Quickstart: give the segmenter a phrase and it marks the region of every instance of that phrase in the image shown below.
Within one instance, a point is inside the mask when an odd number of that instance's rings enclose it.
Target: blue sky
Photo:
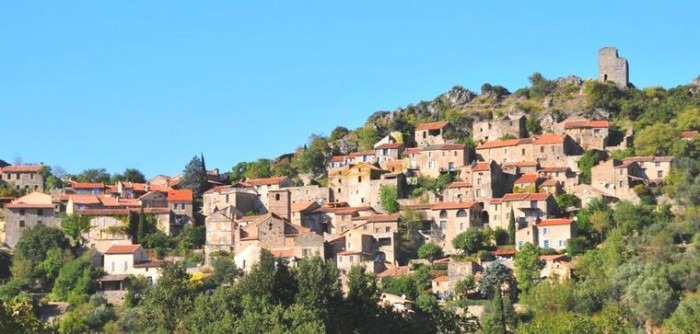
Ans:
[[[526,77],[537,70],[549,78],[574,74],[588,79],[597,76],[597,48],[615,45],[630,64],[630,81],[639,87],[660,85],[668,88],[689,82],[700,73],[700,2],[640,1],[621,3],[610,1],[545,2],[517,1],[330,1],[109,1],[7,1],[0,3],[0,111],[4,143],[0,148],[0,159],[60,165],[74,174],[90,167],[103,167],[112,172],[135,166],[151,177],[157,173],[178,174],[193,155],[204,153],[208,167],[229,170],[236,162],[277,156],[305,143],[311,133],[328,134],[336,125],[357,128],[376,110],[389,110],[432,98],[458,84],[478,92],[482,83],[501,84],[512,90],[528,85]]]

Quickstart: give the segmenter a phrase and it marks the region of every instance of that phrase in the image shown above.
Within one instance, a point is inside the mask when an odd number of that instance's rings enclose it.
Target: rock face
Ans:
[[[449,91],[443,95],[451,104],[456,105],[463,105],[468,103],[474,99],[477,95],[469,90],[462,88],[464,87],[456,86]]]
[[[691,83],[691,85],[696,86],[700,86],[700,76],[696,77]]]

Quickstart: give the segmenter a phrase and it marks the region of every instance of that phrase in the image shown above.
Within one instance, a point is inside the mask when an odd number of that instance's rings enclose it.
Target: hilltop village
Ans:
[[[674,205],[674,201],[660,190],[674,173],[674,154],[634,154],[636,130],[632,123],[619,122],[606,112],[570,112],[560,119],[537,117],[523,109],[473,119],[467,135],[448,119],[418,123],[410,135],[391,130],[367,149],[324,156],[325,168],[312,177],[293,178],[289,175],[234,179],[227,173],[206,169],[203,157],[195,157],[180,176],[159,175],[147,180],[110,182],[64,178],[57,181],[45,165],[2,165],[0,177],[3,186],[18,195],[0,198],[3,211],[0,241],[12,253],[29,230],[51,226],[65,231],[74,247],[79,247],[101,271],[94,290],[116,306],[124,304],[134,276],[141,276],[154,286],[162,278],[162,265],[194,258],[186,270],[199,280],[211,277],[216,258],[229,257],[245,278],[267,254],[293,268],[303,260],[318,257],[337,266],[344,291],[352,268],[359,266],[385,283],[376,303],[394,308],[395,312],[413,312],[416,296],[390,285],[417,273],[420,266],[429,266],[430,294],[441,303],[461,297],[478,299],[480,282],[492,266],[503,268],[519,279],[516,259],[519,253],[535,251],[534,281],[564,282],[572,278],[575,267],[574,257],[595,246],[580,232],[582,215],[590,205],[614,208],[619,205]],[[615,48],[600,49],[598,84],[624,91],[630,85],[627,61],[619,57]],[[155,237],[145,237],[156,234],[163,239],[194,240],[187,254],[168,253]],[[672,135],[675,142],[697,143],[700,137],[697,129],[689,128]],[[472,305],[465,308],[469,314],[481,316],[484,308]],[[198,183],[193,181],[193,170],[201,173]],[[505,285],[504,291],[515,290],[515,285]],[[518,280],[520,290],[528,285]],[[46,184],[53,177],[51,189]]]

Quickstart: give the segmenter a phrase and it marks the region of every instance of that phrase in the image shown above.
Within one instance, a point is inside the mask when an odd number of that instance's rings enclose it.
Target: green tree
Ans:
[[[665,318],[669,316],[674,310],[676,301],[676,294],[669,283],[664,270],[659,265],[652,263],[647,263],[641,273],[634,279],[630,283],[625,292],[625,297],[629,302],[631,311],[636,315],[639,320],[649,322],[655,325],[661,324]]]
[[[298,283],[298,292],[296,296],[296,302],[308,309],[314,311],[317,315],[329,328],[333,328],[331,315],[338,309],[342,301],[342,292],[339,277],[339,272],[333,261],[325,261],[317,255],[310,258],[305,258],[298,263],[298,268],[296,276]]]
[[[530,243],[525,243],[518,253],[516,254],[514,262],[516,277],[518,283],[518,287],[524,292],[527,293],[534,285],[538,280],[540,276],[540,272],[544,265],[544,264],[539,258],[537,247]]]
[[[138,217],[138,221],[136,238],[136,242],[138,243],[142,243],[145,241],[146,231],[146,216],[144,212],[144,207],[142,204],[141,207]]]
[[[664,322],[664,328],[670,333],[692,333],[697,332],[700,327],[700,296],[694,294],[683,298],[677,308],[668,319]]]
[[[495,293],[500,293],[504,284],[510,284],[512,281],[512,270],[499,261],[496,261],[484,269],[482,277],[479,283],[479,289],[482,295],[490,299]]]
[[[373,148],[375,144],[381,139],[379,132],[373,124],[367,123],[366,125],[356,131],[357,135],[358,135],[359,147],[360,150],[369,150]]]
[[[122,174],[117,173],[113,174],[111,180],[112,183],[116,183],[118,181],[122,181],[138,183],[145,183],[146,181],[145,177],[143,173],[137,169],[133,168],[126,168]]]
[[[476,288],[476,283],[473,275],[467,275],[466,277],[456,283],[454,287],[454,291],[456,295],[462,298],[467,298],[469,292]]]
[[[509,298],[504,298],[501,293],[496,293],[484,309],[484,315],[481,320],[481,329],[480,333],[489,334],[494,334],[509,333],[508,328],[513,329],[517,323],[517,317],[512,303]]]
[[[515,244],[516,240],[516,231],[517,231],[516,227],[516,223],[514,211],[512,207],[511,208],[509,218],[508,232],[510,244]]]
[[[51,288],[54,282],[59,275],[61,269],[67,261],[69,261],[74,257],[70,251],[57,248],[52,248],[47,253],[46,258],[35,266],[33,276],[39,279],[42,288]]]
[[[327,141],[325,137],[317,135],[312,135],[306,148],[302,152],[299,158],[298,164],[299,171],[312,174],[313,175],[321,175],[325,173],[328,160],[329,150]]]
[[[415,258],[419,246],[422,241],[422,237],[419,231],[422,228],[423,222],[419,211],[408,209],[406,209],[401,212],[399,223],[399,232],[401,236],[399,246],[401,259],[406,261],[411,258]]]
[[[557,85],[555,81],[545,79],[539,72],[535,72],[528,78],[531,84],[530,90],[530,97],[535,98],[542,98],[553,93],[556,89]]]
[[[33,304],[28,296],[14,298],[8,301],[0,301],[0,333],[37,334],[59,333],[51,324],[42,321],[36,316]]]
[[[395,186],[387,185],[382,185],[380,188],[380,202],[383,208],[390,214],[395,213],[399,211],[400,206],[397,200],[398,196],[397,189]]]
[[[541,134],[542,130],[542,128],[540,124],[534,116],[532,116],[527,118],[526,123],[526,131],[527,129],[529,135],[537,135]]]
[[[67,262],[61,268],[52,290],[52,297],[59,300],[68,300],[72,302],[85,300],[89,294],[96,290],[96,284],[95,279],[102,275],[102,270],[93,266],[90,252],[80,257]]]
[[[89,218],[76,213],[71,215],[66,214],[62,216],[61,221],[61,225],[63,230],[73,241],[78,248],[82,243],[82,234],[88,232],[91,227]]]
[[[669,155],[671,152],[671,148],[679,136],[679,132],[672,125],[664,123],[655,123],[639,131],[635,136],[634,142],[636,155],[648,156],[646,155],[660,156]]]
[[[443,256],[443,250],[438,244],[430,242],[431,243],[426,243],[421,246],[418,250],[418,254],[419,258],[426,259],[431,263],[436,259]]]
[[[580,204],[580,199],[576,196],[572,194],[561,194],[556,197],[557,208],[558,207],[561,213],[562,212],[566,212],[566,209],[572,207],[577,208]]]
[[[213,272],[211,279],[216,285],[229,284],[233,284],[235,279],[242,276],[243,274],[242,270],[237,267],[231,256],[222,255],[224,256],[212,256],[211,260]]]
[[[483,234],[479,229],[471,228],[466,231],[459,234],[452,240],[452,246],[463,251],[465,255],[467,255],[478,251],[484,247],[484,238]]]
[[[248,163],[246,168],[244,172],[244,176],[248,179],[266,178],[272,176],[271,163],[270,159],[259,159],[256,161]]]
[[[349,132],[350,131],[346,128],[341,126],[337,126],[331,133],[329,140],[336,141],[334,140],[339,140],[346,136]]]
[[[185,189],[189,189],[193,191],[194,197],[200,197],[204,191],[208,188],[208,179],[207,172],[203,156],[201,157],[194,156],[186,166],[183,172],[183,175],[180,181],[179,186]]]
[[[590,184],[592,172],[591,171],[592,167],[598,164],[601,159],[600,153],[595,150],[587,150],[584,154],[578,161],[578,165],[580,172],[580,179],[581,183],[586,184]]]
[[[165,329],[168,333],[172,333],[185,318],[193,308],[194,300],[196,291],[190,280],[189,276],[184,265],[177,263],[170,264],[166,262],[161,265],[162,276],[159,279],[154,287],[149,290],[143,302],[144,303],[145,317],[150,328]]]
[[[110,180],[110,175],[105,168],[91,168],[83,171],[79,174],[75,176],[75,180],[79,182],[88,183],[108,183]]]
[[[15,256],[17,256],[29,260],[35,264],[43,261],[46,257],[49,250],[54,248],[67,249],[69,248],[70,244],[61,230],[53,227],[48,227],[44,225],[36,225],[35,227],[24,230],[15,248]]]

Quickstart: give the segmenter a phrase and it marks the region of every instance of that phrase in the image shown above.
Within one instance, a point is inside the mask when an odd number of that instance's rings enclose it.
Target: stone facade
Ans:
[[[60,204],[53,202],[51,196],[38,192],[32,192],[5,205],[5,243],[11,248],[15,247],[25,229],[33,228],[38,225],[43,225],[51,227],[60,227],[61,221],[59,214],[60,210]]]
[[[568,240],[576,236],[576,229],[572,219],[561,218],[559,219],[547,219],[539,221],[535,224],[531,224],[521,229],[516,232],[516,247],[519,251],[525,243],[531,243],[542,248],[551,248],[557,250],[564,250],[567,246]]]
[[[423,123],[418,125],[415,130],[415,134],[414,138],[418,147],[422,147],[434,145],[441,145],[446,143],[444,136],[448,131],[454,130],[454,127],[448,122],[435,122],[431,123]]]
[[[621,88],[626,88],[629,84],[629,69],[627,59],[619,57],[617,48],[613,47],[606,47],[598,50],[598,62],[599,66],[598,71],[598,81],[604,83],[609,81],[613,82]]]
[[[215,213],[206,218],[205,223],[206,236],[204,248],[205,254],[205,264],[209,265],[211,262],[211,254],[215,252],[234,253],[234,236],[237,226],[232,217],[227,216],[223,210]]]
[[[447,253],[455,253],[456,251],[452,245],[452,240],[458,234],[464,232],[470,228],[483,228],[481,212],[483,208],[478,203],[470,202],[441,202],[433,205],[430,211],[433,223],[431,229],[432,234],[436,240]]]
[[[326,187],[322,187],[315,185],[309,186],[303,186],[283,188],[290,192],[291,200],[292,204],[298,203],[311,202],[325,203],[335,201],[331,193],[330,188]]]
[[[0,169],[1,173],[0,178],[1,180],[13,185],[17,190],[34,191],[44,192],[44,179],[39,172],[44,165],[19,165],[17,166],[7,166]]]
[[[507,230],[510,218],[511,208],[515,217],[516,225],[521,226],[532,224],[538,220],[553,217],[556,215],[557,210],[555,198],[551,194],[543,193],[524,193],[520,194],[507,194],[500,198],[494,198],[490,200],[487,209],[489,222],[488,223],[492,229],[501,228]]]
[[[409,156],[410,166],[417,166],[420,171],[420,174],[434,178],[436,178],[444,173],[457,173],[461,168],[469,163],[469,154],[464,144],[443,144],[441,145],[434,145],[423,147],[418,155]]]
[[[112,275],[126,274],[143,276],[148,278],[151,283],[155,283],[161,275],[159,267],[160,261],[151,261],[144,249],[141,245],[133,244],[135,245],[113,245],[104,253],[104,271]]]
[[[602,151],[606,149],[609,135],[609,121],[599,121],[577,120],[575,121],[568,121],[564,123],[564,129],[565,133],[584,150],[595,149]]]
[[[489,120],[477,121],[474,122],[472,128],[472,137],[475,142],[485,142],[497,140],[506,135],[510,135],[516,138],[523,138],[527,136],[526,123],[526,117],[523,115],[519,116],[513,115],[507,115],[502,118]]]
[[[203,201],[202,212],[204,216],[209,216],[217,211],[227,207],[232,206],[244,213],[251,211],[260,212],[264,212],[265,210],[258,194],[252,187],[236,184],[236,185],[216,187],[208,191],[203,194]]]

